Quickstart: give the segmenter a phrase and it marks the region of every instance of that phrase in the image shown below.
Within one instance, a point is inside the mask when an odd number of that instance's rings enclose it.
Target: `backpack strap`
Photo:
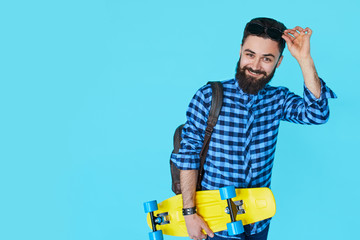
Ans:
[[[217,122],[221,109],[223,101],[223,87],[221,82],[208,82],[208,84],[211,84],[212,92],[212,98],[210,110],[207,122],[207,126],[205,130],[205,135],[203,144],[202,149],[200,153],[200,166],[197,184],[197,189],[201,189],[201,182],[203,177],[204,169],[204,165],[210,142],[212,133]]]

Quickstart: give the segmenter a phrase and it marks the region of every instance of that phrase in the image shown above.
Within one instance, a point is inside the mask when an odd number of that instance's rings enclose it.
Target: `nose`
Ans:
[[[253,71],[254,70],[259,70],[260,68],[260,58],[256,58],[256,60],[255,58],[252,64]]]

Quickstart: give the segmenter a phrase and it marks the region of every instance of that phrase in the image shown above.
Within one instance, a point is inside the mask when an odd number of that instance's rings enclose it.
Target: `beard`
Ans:
[[[236,73],[235,77],[240,87],[245,93],[249,94],[253,94],[255,95],[261,90],[270,82],[273,77],[275,73],[276,67],[274,69],[269,75],[264,71],[258,70],[253,70],[252,68],[245,66],[241,68],[240,67],[240,58],[239,60],[236,69]],[[258,74],[263,74],[263,77],[262,77],[258,79],[254,77],[246,75],[245,70],[251,71]]]

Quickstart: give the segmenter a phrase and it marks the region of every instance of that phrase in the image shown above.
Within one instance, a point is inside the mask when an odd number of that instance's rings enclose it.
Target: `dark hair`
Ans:
[[[272,27],[277,29],[281,31],[282,32],[287,29],[285,25],[282,23],[270,18],[255,18],[248,22],[244,30],[244,32],[242,42],[242,46],[249,35],[253,35],[255,34],[251,34],[247,29],[249,24],[252,23],[256,23],[261,25],[267,28],[271,28]],[[280,50],[280,57],[282,54],[286,43],[284,39],[281,38],[278,42],[279,52]],[[255,36],[263,37],[262,38],[275,40],[271,38],[264,32],[264,33]]]

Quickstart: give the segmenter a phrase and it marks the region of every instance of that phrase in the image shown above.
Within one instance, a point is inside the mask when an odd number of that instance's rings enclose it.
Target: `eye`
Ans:
[[[263,60],[264,62],[268,63],[272,62],[272,59],[267,57],[264,57]]]
[[[254,54],[250,53],[246,53],[246,56],[250,58],[253,58],[254,56]]]

